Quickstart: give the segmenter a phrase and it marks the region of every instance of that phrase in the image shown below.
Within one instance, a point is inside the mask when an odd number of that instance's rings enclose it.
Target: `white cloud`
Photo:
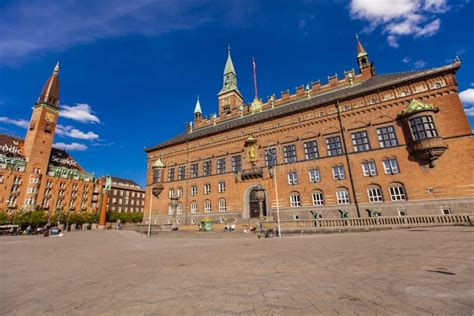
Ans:
[[[415,68],[420,69],[418,68],[422,68],[426,66],[426,62],[423,60],[419,60],[414,63]]]
[[[96,140],[100,137],[98,135],[91,131],[90,131],[86,133],[75,128],[71,126],[64,126],[59,124],[56,128],[56,134],[60,136],[70,137],[73,138],[87,140]]]
[[[459,93],[459,96],[461,100],[464,105],[474,105],[474,90],[473,88],[469,88]],[[471,110],[474,111],[474,109]],[[472,83],[471,86],[473,85]]]
[[[0,117],[0,122],[3,123],[8,124],[12,124],[23,128],[27,128],[29,124],[29,122],[25,120],[21,119],[11,119],[7,117]]]
[[[88,147],[86,145],[74,142],[70,144],[60,142],[58,143],[53,144],[53,147],[60,149],[72,151],[83,151],[87,150]]]
[[[62,105],[59,114],[62,117],[68,118],[82,123],[100,123],[100,119],[93,113],[92,109],[89,104],[76,103],[76,106]]]
[[[402,62],[406,64],[410,63],[411,59],[410,57],[406,57],[402,59]]]
[[[364,30],[370,32],[380,27],[382,31],[387,37],[387,43],[392,47],[399,48],[398,38],[402,36],[427,37],[432,36],[437,33],[441,25],[441,20],[436,16],[450,10],[446,0],[351,0],[350,7],[350,14],[352,18],[367,21],[370,25]]]

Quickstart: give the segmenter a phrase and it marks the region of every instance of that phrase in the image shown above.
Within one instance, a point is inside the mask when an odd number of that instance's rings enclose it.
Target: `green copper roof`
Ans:
[[[412,113],[425,110],[434,110],[435,108],[432,104],[424,103],[418,100],[414,99],[412,99],[408,105],[400,114],[400,116],[402,116]]]
[[[159,157],[154,163],[153,166],[153,168],[164,168],[165,166],[163,162]]]
[[[225,75],[229,73],[234,73],[232,74],[236,75],[235,69],[233,64],[230,52],[230,47],[229,45],[228,51],[228,55],[224,71],[224,75]]]

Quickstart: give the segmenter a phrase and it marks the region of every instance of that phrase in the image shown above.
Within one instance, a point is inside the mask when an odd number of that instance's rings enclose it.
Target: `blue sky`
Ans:
[[[474,2],[466,0],[353,0],[349,1],[297,0],[278,1],[236,0],[211,1],[195,0],[146,0],[20,1],[0,0],[0,132],[24,137],[32,106],[57,61],[60,61],[61,101],[62,110],[55,143],[66,148],[85,169],[98,175],[109,174],[136,180],[141,185],[145,184],[146,162],[144,147],[152,146],[184,131],[185,121],[191,121],[196,98],[199,93],[204,116],[217,111],[217,94],[222,85],[222,74],[230,43],[239,86],[246,103],[253,99],[252,74],[252,56],[257,60],[259,95],[264,98],[318,79],[325,83],[327,77],[356,67],[354,34],[358,32],[379,74],[440,66],[450,62],[458,55],[463,64],[457,76],[461,94],[470,122],[474,127],[474,35],[471,24],[474,17]]]

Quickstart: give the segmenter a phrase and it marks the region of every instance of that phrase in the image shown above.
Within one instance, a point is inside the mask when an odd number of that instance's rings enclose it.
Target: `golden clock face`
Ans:
[[[47,112],[46,111],[45,117],[45,121],[47,122],[54,123],[55,119],[55,118],[54,114]]]

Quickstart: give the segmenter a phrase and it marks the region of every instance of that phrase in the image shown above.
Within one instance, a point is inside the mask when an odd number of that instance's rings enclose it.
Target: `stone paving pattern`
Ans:
[[[23,237],[0,237],[0,315],[100,315],[375,315],[397,314],[412,315],[472,315],[474,310],[474,227],[441,227],[435,228],[327,235],[305,236],[268,239],[250,238],[235,234],[222,238],[175,238],[170,234],[148,238],[131,231],[103,231],[66,233],[63,238]]]

